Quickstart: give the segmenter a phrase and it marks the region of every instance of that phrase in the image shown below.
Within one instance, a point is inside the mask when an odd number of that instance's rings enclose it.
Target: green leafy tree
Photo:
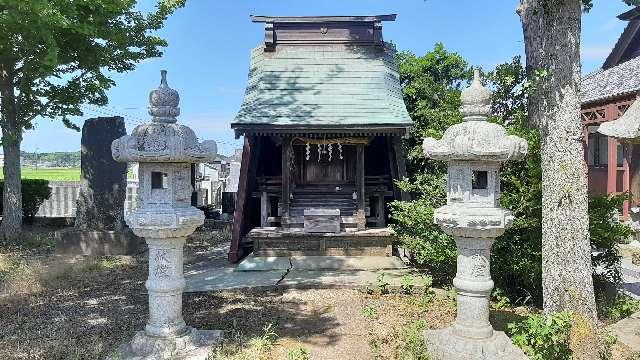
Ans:
[[[132,71],[141,60],[161,56],[160,48],[167,45],[166,41],[153,34],[177,8],[184,6],[185,0],[162,0],[158,2],[155,11],[146,14],[136,10],[136,0],[0,0],[0,93],[2,141],[4,156],[4,212],[0,232],[6,236],[15,236],[20,230],[22,221],[20,171],[20,146],[24,129],[32,129],[35,118],[61,119],[64,125],[78,130],[69,120],[69,116],[82,116],[81,104],[105,105],[107,101],[106,91],[115,84],[108,73]]]
[[[472,71],[466,61],[458,54],[447,51],[442,44],[436,44],[432,50],[421,57],[409,52],[398,53],[398,66],[406,107],[414,122],[408,137],[405,142],[409,178],[399,183],[400,187],[411,194],[415,201],[411,202],[392,202],[392,216],[395,222],[394,226],[400,239],[413,255],[416,261],[429,267],[437,280],[448,279],[454,270],[456,252],[453,240],[441,231],[433,222],[433,210],[445,204],[446,163],[426,160],[421,147],[423,137],[439,138],[450,125],[463,121],[459,110],[461,86],[472,78]]]

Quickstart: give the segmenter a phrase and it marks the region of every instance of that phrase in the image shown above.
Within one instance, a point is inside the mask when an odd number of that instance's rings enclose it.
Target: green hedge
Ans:
[[[50,197],[51,191],[48,180],[40,179],[22,179],[22,201],[23,221],[26,223],[32,223],[37,212],[42,203]],[[3,205],[2,200],[4,185],[4,181],[0,179],[0,212],[3,212]]]

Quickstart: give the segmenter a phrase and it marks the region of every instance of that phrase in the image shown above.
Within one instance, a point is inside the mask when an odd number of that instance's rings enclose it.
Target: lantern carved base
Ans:
[[[434,330],[427,330],[423,334],[428,350],[430,359],[435,360],[524,360],[528,359],[520,348],[514,345],[508,337],[502,332],[494,331],[492,337],[485,339],[463,338],[456,334],[452,326],[444,329]]]
[[[158,360],[165,359],[188,360],[206,360],[210,354],[212,346],[219,342],[222,338],[222,331],[218,330],[198,330],[191,328],[186,328],[185,333],[179,336],[163,337],[158,337],[150,336],[143,331],[138,332],[134,337],[130,343],[125,344],[114,354],[109,357],[108,360]]]

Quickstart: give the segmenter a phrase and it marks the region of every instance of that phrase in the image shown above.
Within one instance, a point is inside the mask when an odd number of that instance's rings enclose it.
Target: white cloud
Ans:
[[[584,45],[581,51],[581,56],[583,60],[604,60],[608,55],[611,51],[611,47],[608,45]]]

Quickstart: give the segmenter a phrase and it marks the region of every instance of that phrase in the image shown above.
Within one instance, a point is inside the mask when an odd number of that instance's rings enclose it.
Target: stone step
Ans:
[[[400,258],[393,256],[293,256],[289,257],[281,256],[255,256],[252,254],[245,259],[237,266],[236,271],[258,271],[281,270],[293,269],[294,270],[380,270],[403,269],[408,268]]]
[[[302,206],[311,206],[326,207],[338,205],[351,206],[357,206],[357,202],[351,199],[339,200],[328,198],[320,199],[312,199],[314,200],[306,199],[294,199],[290,202],[291,206],[299,205]],[[366,200],[365,203],[369,203]]]
[[[299,224],[301,228],[305,220],[304,219],[303,214],[298,215],[300,216],[290,216],[287,223],[290,225],[293,224]],[[357,222],[355,216],[347,216],[341,215],[341,224],[357,224]]]

